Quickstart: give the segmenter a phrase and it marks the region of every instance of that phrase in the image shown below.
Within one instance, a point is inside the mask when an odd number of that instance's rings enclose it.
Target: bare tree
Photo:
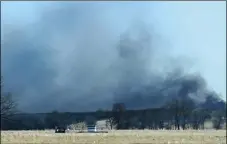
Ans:
[[[174,117],[175,129],[178,129],[179,131],[180,127],[180,113],[181,115],[180,106],[180,101],[177,99],[173,99],[172,101],[168,102],[166,102],[168,103],[164,106],[169,109],[172,116]]]
[[[187,128],[186,127],[187,122],[190,118],[190,116],[195,107],[195,104],[194,103],[191,99],[185,98],[181,100],[180,101],[180,115],[182,119],[181,120],[181,125],[183,130]]]
[[[6,93],[8,94],[1,95],[1,118],[5,119],[9,119],[14,113],[15,115],[16,109],[15,111],[16,107],[16,103],[12,100],[12,96],[11,93]]]
[[[1,103],[1,119],[8,120],[10,120],[10,117],[14,115],[16,112],[16,104],[14,100],[13,101],[11,93],[5,93],[1,90],[1,101],[0,99]],[[2,80],[2,76],[1,78],[1,89],[2,89],[3,84]]]
[[[175,98],[177,99],[173,99],[171,102],[167,103],[166,107],[168,108],[174,117],[175,125],[175,129],[178,129],[179,130],[181,126],[184,130],[186,127],[187,121],[189,120],[190,116],[191,113],[195,106],[194,105],[193,101],[189,99],[185,98],[184,99],[180,98]]]
[[[113,117],[109,117],[106,121],[106,127],[111,129],[112,131],[114,124],[114,118]]]

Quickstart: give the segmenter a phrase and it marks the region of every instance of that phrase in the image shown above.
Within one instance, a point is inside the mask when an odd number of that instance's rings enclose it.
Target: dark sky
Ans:
[[[101,19],[102,13],[99,6],[95,6],[91,4],[81,4],[73,5],[69,3],[60,5],[56,4],[42,10],[42,14],[38,20],[23,27],[16,24],[13,26],[4,27],[4,32],[7,33],[2,40],[2,73],[4,80],[4,90],[12,92],[15,99],[18,102],[20,110],[26,112],[46,112],[54,110],[63,111],[91,111],[100,108],[111,108],[112,104],[116,102],[124,102],[126,107],[135,109],[149,107],[159,107],[174,97],[190,97],[197,102],[203,102],[209,91],[206,82],[202,76],[198,73],[188,73],[188,58],[178,58],[171,56],[169,47],[163,47],[163,43],[166,42],[151,26],[139,20],[135,20],[127,25],[124,31],[115,31],[116,27],[121,27],[121,25],[117,25],[117,20],[110,23]]]

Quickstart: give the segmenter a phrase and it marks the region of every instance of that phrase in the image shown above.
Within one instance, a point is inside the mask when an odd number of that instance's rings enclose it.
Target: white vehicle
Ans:
[[[96,132],[97,130],[96,129],[96,125],[88,125],[87,127],[87,131],[90,132]]]

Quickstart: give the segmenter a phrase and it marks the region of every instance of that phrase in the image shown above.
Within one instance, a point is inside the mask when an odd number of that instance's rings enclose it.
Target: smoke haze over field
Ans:
[[[33,2],[37,9],[30,13],[30,19],[25,17],[26,21],[26,25],[15,20],[11,25],[4,23],[4,13],[2,14],[3,20],[1,36],[2,58],[2,73],[4,80],[5,90],[12,92],[19,104],[19,108],[23,111],[30,112],[46,112],[54,110],[65,111],[88,111],[95,110],[99,108],[110,108],[114,102],[124,102],[128,108],[160,107],[167,101],[177,96],[184,97],[190,97],[197,102],[203,102],[208,94],[216,95],[208,85],[205,79],[195,67],[196,60],[189,55],[187,57],[174,54],[170,41],[159,33],[159,29],[155,27],[156,20],[146,21],[143,12],[138,11],[143,7],[148,10],[145,4],[139,4],[137,9],[133,3],[108,3],[88,2],[84,3],[78,2],[69,2],[37,3]],[[151,8],[157,9],[151,4]]]

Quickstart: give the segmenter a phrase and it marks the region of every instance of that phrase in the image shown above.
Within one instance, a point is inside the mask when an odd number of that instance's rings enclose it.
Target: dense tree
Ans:
[[[116,126],[117,129],[124,129],[125,119],[125,113],[126,109],[124,103],[116,103],[115,105],[114,103],[112,110],[114,122]]]
[[[97,110],[95,115],[96,119],[102,119],[106,117],[104,116],[108,115],[106,113],[108,112],[102,109],[99,109]]]
[[[186,128],[186,124],[187,122],[190,118],[191,112],[192,114],[193,109],[195,109],[195,105],[193,101],[190,99],[185,98],[180,101],[179,102],[180,113],[181,121],[181,125],[182,129],[185,129]]]
[[[53,111],[53,112],[46,114],[45,121],[46,127],[52,129],[59,125],[60,125],[61,116],[60,115],[58,111]]]
[[[94,116],[89,115],[85,117],[85,119],[86,125],[95,125],[97,120],[96,119]]]
[[[168,102],[165,106],[165,108],[169,109],[169,111],[174,118],[175,129],[178,129],[179,131],[180,127],[180,112],[181,114],[180,105],[180,101],[177,99],[173,99],[172,101]]]
[[[191,112],[191,116],[192,128],[195,129],[199,129],[199,128],[201,125],[203,130],[204,128],[204,124],[206,120],[210,118],[210,114],[208,110],[203,108],[196,108]]]
[[[213,124],[215,129],[220,129],[221,127],[221,125],[223,121],[226,116],[226,111],[222,110],[216,110],[211,113],[212,119]]]

